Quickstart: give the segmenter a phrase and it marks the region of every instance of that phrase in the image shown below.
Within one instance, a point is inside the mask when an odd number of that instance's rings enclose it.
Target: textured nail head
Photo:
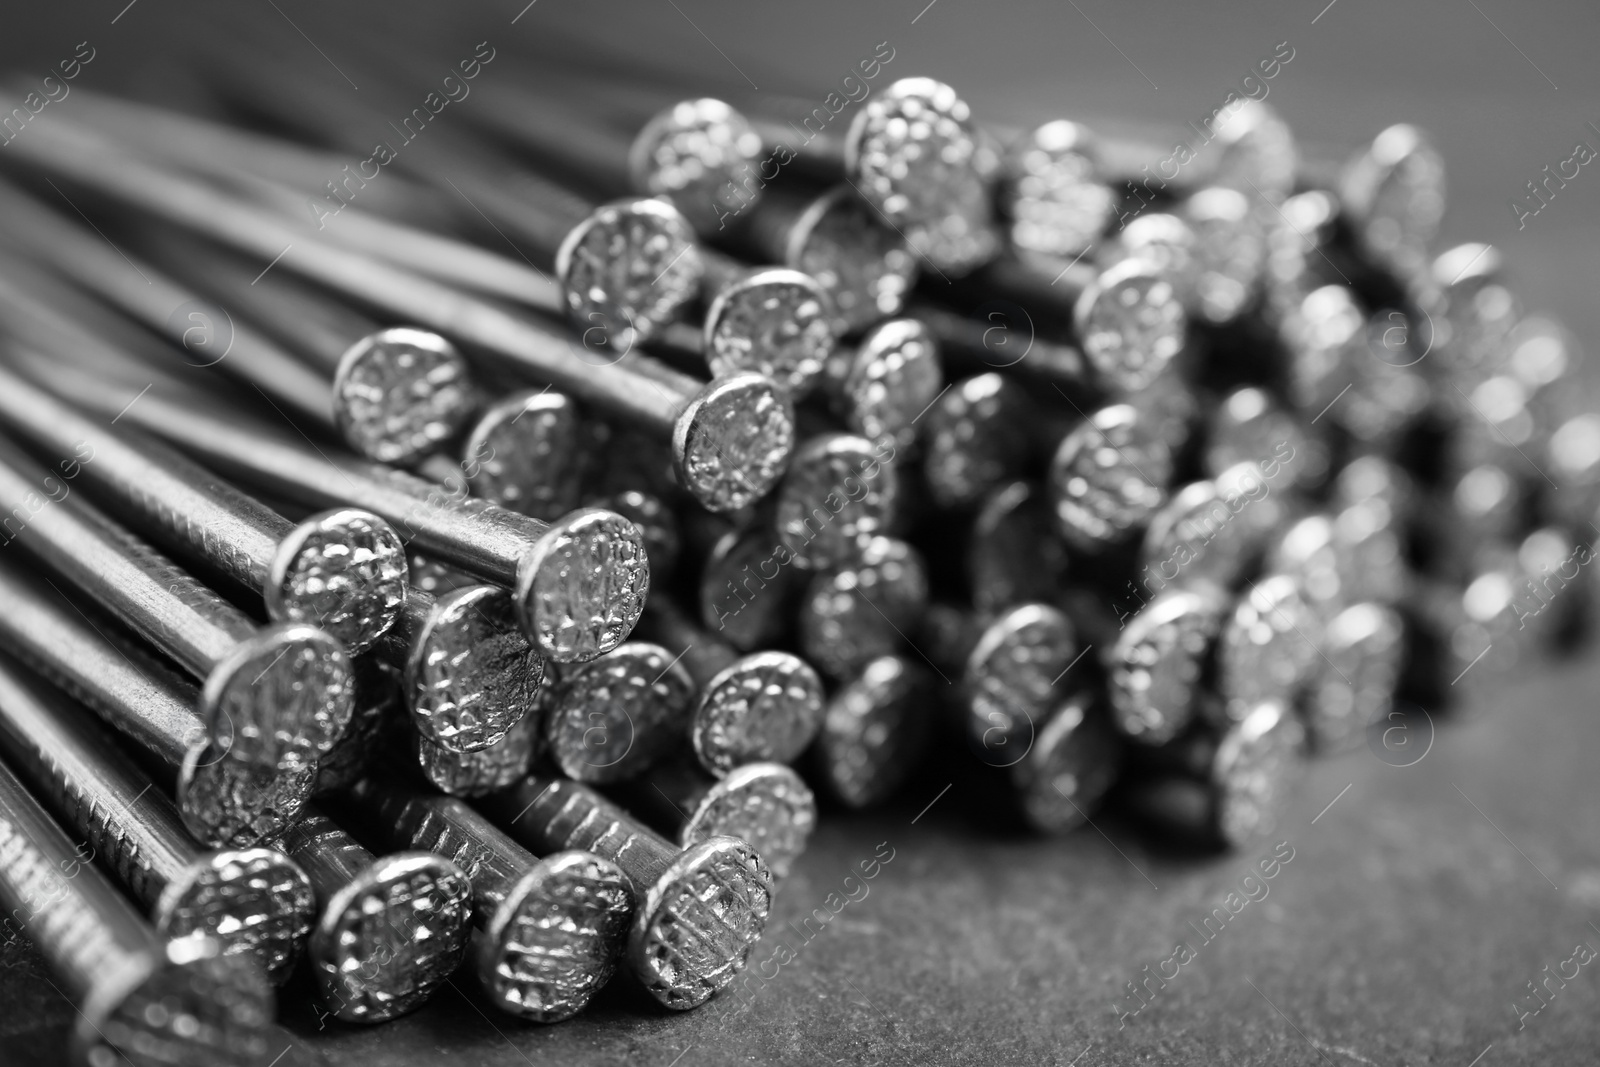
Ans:
[[[365,651],[392,626],[404,601],[408,570],[404,544],[390,525],[375,515],[359,509],[343,508],[319,513],[300,523],[279,543],[262,590],[268,617],[280,623],[316,626],[341,643],[351,656]]]
[[[1084,352],[1100,376],[1117,389],[1133,393],[1147,386],[1182,349],[1187,331],[1182,297],[1171,280],[1152,265],[1135,258],[1117,264],[1104,271],[1079,296],[1074,307],[1074,324]]]
[[[1048,478],[1061,533],[1075,545],[1090,550],[1121,541],[1145,526],[1166,500],[1165,488],[1174,470],[1171,450],[1147,417],[1132,405],[1120,404],[1101,409],[1066,435],[1053,457]]]
[[[345,441],[363,455],[380,462],[404,465],[431,453],[456,436],[477,407],[478,397],[467,361],[453,344],[434,332],[408,327],[389,327],[357,340],[341,357],[332,383],[335,423]]]
[[[1033,418],[1032,405],[1025,389],[1007,376],[992,372],[961,379],[943,392],[922,417],[923,472],[930,494],[937,506],[954,509],[975,505],[994,487],[1019,475],[1033,447],[1029,428]]]
[[[920,554],[909,544],[893,537],[863,537],[858,559],[842,567],[821,572],[811,579],[802,601],[798,617],[799,645],[804,656],[832,678],[851,678],[869,661],[897,651],[928,599],[928,577]]]
[[[370,1023],[395,1018],[423,1002],[460,964],[468,948],[471,930],[472,892],[469,879],[448,860],[430,853],[408,852],[381,858],[329,898],[310,939],[310,956],[323,1001],[344,1021]]]
[[[541,654],[552,661],[564,663],[588,660],[617,648],[638,621],[649,587],[649,570],[641,533],[634,524],[614,514],[597,509],[583,509],[556,521],[519,565],[516,586],[516,611],[525,631],[536,636]]]
[[[120,1062],[178,1067],[209,1067],[234,1064],[244,1067],[262,1062],[268,1052],[267,1031],[273,1019],[273,995],[254,960],[221,954],[215,940],[193,936],[164,942],[162,959],[151,961],[151,970],[93,992],[82,1006],[73,1033],[74,1059],[91,1067],[111,1067]]]
[[[208,853],[200,857],[163,888],[153,914],[157,932],[170,940],[199,933],[216,939],[224,955],[246,954],[257,960],[274,983],[286,980],[310,931],[315,902],[313,890],[304,872],[280,852],[266,847]]]
[[[1320,661],[1321,622],[1293,577],[1277,573],[1257,580],[1241,599],[1222,630],[1217,656],[1217,687],[1229,720],[1236,720],[1269,698],[1290,702]]]
[[[848,561],[862,536],[882,532],[891,519],[898,486],[894,465],[882,457],[880,447],[866,437],[834,433],[810,438],[796,451],[788,474],[779,487],[774,508],[774,523],[785,546],[802,566],[823,567]]]
[[[669,1009],[685,1010],[699,1006],[734,980],[764,931],[772,903],[772,876],[761,856],[746,841],[719,836],[684,850],[654,882],[643,888],[628,939],[627,960],[649,993]]]
[[[476,953],[479,979],[497,1007],[517,1016],[541,1023],[554,1023],[578,1014],[613,975],[630,930],[634,911],[631,884],[615,863],[585,851],[563,851],[539,860],[528,873],[520,877],[486,924]]]
[[[1304,731],[1297,719],[1275,700],[1261,704],[1221,738],[1211,769],[1212,782],[1217,791],[1215,815],[1217,830],[1223,841],[1233,847],[1242,847],[1272,833],[1278,816],[1298,781],[1304,748]]]
[[[318,771],[314,765],[285,770],[238,760],[212,742],[191,747],[178,774],[177,801],[184,827],[198,840],[212,846],[246,848],[276,839],[294,824],[313,790]]]
[[[841,414],[849,429],[869,439],[889,438],[897,448],[909,448],[916,440],[915,422],[936,401],[945,383],[936,340],[925,324],[915,319],[894,319],[874,325],[862,338],[849,363],[839,387]]]
[[[813,277],[830,296],[834,336],[847,336],[901,311],[917,276],[918,259],[904,238],[881,222],[881,218],[847,184],[834,188],[807,206],[788,232],[783,262]]]
[[[674,206],[658,198],[621,200],[602,205],[566,234],[558,250],[555,265],[571,320],[583,329],[599,324],[618,332],[624,325],[644,341],[698,296],[704,269],[690,225]]]
[[[1234,188],[1211,187],[1192,194],[1181,207],[1183,217],[1195,235],[1194,254],[1195,272],[1191,306],[1201,319],[1215,323],[1231,322],[1245,310],[1257,292],[1266,258],[1266,232],[1248,196]]]
[[[1041,833],[1063,834],[1083,824],[1098,801],[1114,784],[1121,770],[1122,742],[1094,706],[1096,699],[1091,689],[1070,696],[1050,712],[1040,726],[1026,757],[1013,765],[1010,772],[1026,821]]]
[[[442,792],[458,797],[483,795],[506,787],[522,777],[541,751],[544,733],[544,706],[551,696],[547,687],[541,687],[534,695],[527,713],[510,727],[500,740],[486,747],[470,751],[456,751],[431,743],[419,733],[414,738],[419,768],[427,780]]]
[[[705,354],[713,376],[724,377],[747,371],[766,376],[798,399],[812,387],[833,347],[834,335],[829,297],[817,280],[797,270],[780,266],[754,269],[717,292],[710,302],[705,319]]]
[[[961,683],[968,703],[967,729],[976,754],[991,766],[1011,766],[1026,756],[1033,746],[1038,722],[1056,701],[1055,685],[1072,665],[1079,649],[1076,634],[1066,614],[1048,604],[1021,604],[1000,615],[984,629],[966,660]]]
[[[898,80],[862,107],[851,124],[846,143],[846,167],[861,195],[896,227],[940,270],[965,273],[993,257],[999,249],[999,236],[991,222],[991,203],[987,178],[999,161],[984,165],[986,152],[967,105],[951,87],[934,79],[917,77]]]
[[[353,667],[342,646],[324,631],[305,625],[269,627],[240,642],[208,675],[203,686],[198,710],[212,737],[228,751],[230,758],[285,769],[314,766],[316,759],[332,746],[351,718],[354,704]]]
[[[418,732],[429,741],[443,748],[464,752],[478,751],[499,743],[531,709],[544,676],[544,663],[517,623],[514,601],[505,589],[482,585],[452,591],[439,598],[413,641],[406,666],[410,711]]]
[[[650,119],[633,140],[629,156],[629,171],[635,188],[670,200],[698,230],[706,232],[721,228],[723,214],[747,208],[761,187],[753,172],[762,155],[762,140],[742,113],[716,97],[679,101]]]
[[[929,738],[932,722],[930,700],[931,680],[923,669],[900,656],[885,656],[868,664],[859,676],[836,691],[827,704],[816,750],[823,777],[834,795],[849,808],[865,808],[883,800],[899,788],[919,760]]]
[[[1128,621],[1109,656],[1111,704],[1115,723],[1124,735],[1147,744],[1160,745],[1174,738],[1192,721],[1205,657],[1220,628],[1223,605],[1220,593],[1204,589],[1171,591],[1150,602]]]
[[[580,782],[601,783],[626,780],[650,766],[680,744],[688,727],[695,687],[684,665],[662,646],[631,640],[606,656],[564,672],[545,725],[549,755],[566,775]]]
[[[1164,212],[1149,212],[1127,223],[1116,235],[1110,258],[1112,262],[1133,258],[1138,258],[1153,266],[1163,276],[1173,283],[1181,301],[1187,306],[1193,299],[1200,267],[1197,261],[1196,234],[1189,224],[1177,215]]]
[[[575,402],[561,392],[528,390],[510,395],[485,408],[468,432],[461,450],[464,472],[473,494],[542,521],[553,522],[578,507],[588,466],[584,461],[584,421]]]
[[[1007,149],[1001,206],[1009,221],[1010,243],[1020,256],[1067,261],[1092,247],[1108,227],[1117,206],[1114,191],[1099,178],[1098,152],[1093,134],[1086,127],[1066,120],[1054,120],[1030,131]]]
[[[1393,609],[1379,604],[1361,603],[1343,609],[1326,624],[1321,650],[1328,660],[1313,680],[1304,710],[1308,735],[1318,753],[1340,751],[1354,746],[1373,722],[1385,722],[1384,713],[1392,708],[1406,653],[1404,621]]]
[[[716,782],[693,809],[679,833],[679,842],[685,849],[715,837],[732,837],[748,842],[765,862],[774,878],[786,877],[794,860],[803,853],[817,820],[816,798],[801,776],[791,768],[778,762],[751,762],[737,767]]]
[[[675,421],[672,438],[675,470],[683,487],[707,509],[716,512],[736,511],[765,497],[787,469],[795,439],[795,414],[789,397],[769,379],[751,372],[715,380],[699,392]]]
[[[1402,123],[1384,129],[1343,175],[1340,185],[1341,200],[1348,204],[1362,245],[1382,262],[1395,268],[1417,267],[1437,233],[1445,208],[1445,170],[1442,158],[1418,128]]]
[[[694,715],[689,738],[700,764],[713,774],[724,775],[743,764],[759,761],[786,763],[800,756],[820,727],[824,695],[821,681],[809,664],[794,655],[779,651],[763,651],[744,656],[713,676],[703,689]]]

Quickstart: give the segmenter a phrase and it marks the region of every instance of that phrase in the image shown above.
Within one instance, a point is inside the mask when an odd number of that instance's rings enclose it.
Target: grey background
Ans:
[[[1280,835],[1297,851],[1260,904],[1252,904],[1122,1031],[1110,1006],[1144,966],[1161,960],[1270,848],[1214,859],[1159,855],[1112,822],[1054,843],[1022,839],[983,789],[960,783],[912,823],[945,782],[931,777],[891,811],[849,818],[831,812],[780,897],[773,930],[755,958],[770,957],[785,926],[807,914],[883,841],[896,851],[865,899],[846,908],[800,952],[748,1005],[725,998],[689,1015],[666,1015],[619,987],[578,1020],[544,1029],[489,1015],[464,975],[415,1016],[374,1029],[325,1028],[300,990],[284,995],[281,1067],[304,1063],[421,1064],[822,1062],[923,1065],[976,1063],[1479,1064],[1594,1062],[1600,1031],[1593,963],[1519,1032],[1512,1000],[1583,941],[1600,948],[1600,792],[1594,786],[1600,668],[1528,664],[1529,681],[1471,698],[1416,767],[1390,768],[1365,751],[1314,765]],[[670,0],[629,3],[315,3],[305,0],[249,0],[262,16],[289,20],[305,35],[302,54],[284,57],[329,92],[349,90],[333,68],[352,43],[403,26],[452,56],[478,42],[578,33],[628,55],[666,55],[717,82],[822,91],[882,40],[896,48],[891,75],[932,74],[959,86],[981,117],[1004,121],[1113,114],[1174,123],[1201,118],[1282,40],[1296,51],[1269,96],[1305,141],[1346,146],[1401,118],[1429,129],[1449,161],[1451,205],[1443,240],[1487,240],[1503,248],[1530,309],[1550,310],[1587,338],[1595,337],[1599,176],[1587,168],[1520,232],[1507,200],[1581,138],[1600,148],[1594,5],[1477,0],[1171,4],[937,2],[765,4]],[[0,28],[0,66],[39,75],[87,38],[99,52],[80,84],[100,88],[156,84],[196,46],[218,55],[253,46],[248,36],[194,33],[194,8],[161,0],[7,6]],[[49,1062],[72,1013],[25,957],[0,970],[0,1062]]]

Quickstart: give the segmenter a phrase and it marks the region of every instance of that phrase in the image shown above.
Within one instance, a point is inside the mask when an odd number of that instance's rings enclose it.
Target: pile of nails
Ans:
[[[571,1018],[619,971],[669,1009],[699,1006],[736,979],[818,814],[889,803],[912,782],[966,775],[1040,835],[1071,831],[1103,809],[1140,831],[1235,847],[1268,832],[1306,756],[1367,744],[1383,760],[1414,763],[1440,710],[1581,635],[1600,475],[1600,420],[1574,382],[1579,350],[1559,324],[1524,313],[1491,246],[1431,250],[1445,205],[1441,159],[1418,130],[1397,124],[1342,158],[1300,150],[1282,118],[1250,99],[1219,111],[1173,177],[1146,135],[1058,120],[1028,131],[984,123],[948,84],[886,75],[893,49],[860,63],[861,99],[706,92],[681,74],[479,45],[445,67],[392,42],[347,68],[361,92],[327,92],[272,61],[228,52],[158,103],[80,89],[9,139],[0,167],[0,889],[7,942],[31,941],[79,1011],[75,1039],[86,1062],[252,1063],[274,1018],[272,983],[307,974],[326,1016],[371,1024],[414,1010],[464,966],[497,1010],[540,1023]]]

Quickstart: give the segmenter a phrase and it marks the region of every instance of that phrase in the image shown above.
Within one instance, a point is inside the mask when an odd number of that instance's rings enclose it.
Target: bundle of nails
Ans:
[[[273,1017],[271,985],[304,964],[325,1012],[353,1024],[391,1019],[422,1004],[469,957],[485,998],[513,1016],[550,1023],[577,1014],[619,967],[667,1008],[694,1008],[737,979],[823,803],[850,810],[888,802],[911,782],[967,778],[1041,834],[1069,832],[1103,807],[1130,826],[1235,847],[1269,831],[1304,756],[1366,743],[1393,763],[1417,759],[1416,718],[1581,633],[1600,476],[1600,416],[1583,410],[1574,340],[1551,320],[1525,315],[1489,245],[1429,251],[1444,207],[1441,159],[1415,128],[1390,126],[1341,165],[1320,162],[1258,101],[1229,107],[1173,179],[1141,136],[1059,120],[1027,131],[984,125],[950,86],[928,78],[881,79],[848,114],[765,95],[690,98],[672,73],[596,73],[483,45],[444,80],[474,97],[443,117],[377,59],[362,69],[360,94],[313,94],[271,63],[228,56],[176,107],[79,91],[7,141],[0,195],[0,891],[8,936],[32,939],[80,1010],[76,1037],[88,1062],[252,1063]]]

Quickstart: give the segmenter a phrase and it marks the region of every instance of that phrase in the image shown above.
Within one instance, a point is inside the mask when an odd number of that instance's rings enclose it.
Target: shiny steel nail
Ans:
[[[458,496],[424,479],[352,456],[335,455],[240,412],[209,413],[224,402],[157,383],[129,407],[118,384],[56,364],[49,370],[37,362],[27,365],[28,377],[53,391],[113,416],[127,406],[122,418],[173,443],[214,468],[276,494],[317,507],[356,505],[385,518],[409,544],[515,590],[519,622],[546,655],[555,660],[582,659],[614,647],[633,626],[648,586],[647,568],[636,528],[619,517],[595,510],[574,512],[552,526],[482,501]]]
[[[1373,723],[1383,722],[1394,702],[1407,655],[1407,630],[1401,616],[1392,608],[1383,604],[1361,603],[1346,607],[1327,622],[1321,633],[1320,652],[1328,658],[1312,665],[1315,673],[1304,701],[1304,718],[1311,746],[1318,754],[1336,752],[1356,746]]]
[[[806,441],[796,452],[789,471],[775,495],[774,524],[787,556],[804,567],[823,567],[847,561],[854,555],[862,536],[883,532],[893,517],[898,485],[892,444],[846,434],[821,434]],[[779,559],[780,566],[790,561]]]
[[[1399,124],[1384,129],[1341,174],[1338,187],[1345,212],[1355,225],[1357,242],[1366,255],[1403,278],[1425,269],[1427,251],[1437,233],[1445,208],[1444,168],[1442,158],[1421,131],[1409,125]]]
[[[268,617],[279,624],[319,626],[353,654],[366,650],[391,627],[405,598],[406,561],[403,544],[387,523],[370,513],[349,507],[323,512],[295,524],[161,443],[98,423],[10,370],[0,367],[0,422],[49,454],[68,455],[90,450],[94,460],[78,465],[93,493],[119,516],[151,534],[179,558],[196,559],[263,597]]]
[[[315,770],[297,764],[268,766],[235,758],[229,750],[213,745],[198,711],[200,696],[197,689],[129,640],[118,644],[107,635],[108,621],[95,622],[76,607],[38,588],[12,565],[0,566],[0,588],[8,608],[0,614],[0,643],[96,711],[99,716],[170,769],[176,777],[175,797],[184,828],[201,842],[216,848],[249,848],[274,839],[295,820],[312,787]]]
[[[993,488],[1018,476],[1029,458],[1033,445],[1031,427],[1035,413],[1026,389],[999,373],[992,372],[961,380],[941,394],[920,420],[923,476],[935,505],[949,509],[975,506]]]
[[[685,760],[657,766],[638,780],[617,788],[616,792],[626,807],[686,849],[715,837],[736,837],[749,843],[766,862],[775,880],[786,876],[795,860],[801,855],[816,824],[816,802],[811,790],[795,770],[779,762],[745,762],[718,779]]]
[[[944,384],[940,348],[932,330],[920,319],[903,318],[882,322],[868,330],[854,347],[842,346],[826,364],[824,388],[833,409],[851,432],[875,441],[886,438],[897,451],[911,448],[917,439],[917,422],[939,396]]]
[[[696,687],[681,659],[659,645],[631,640],[604,657],[561,672],[560,682],[551,694],[544,733],[550,758],[569,778],[592,783],[618,782],[636,776],[683,745],[690,732]]]
[[[1201,586],[1189,589],[1173,589],[1152,599],[1129,620],[1108,657],[1109,684],[1113,721],[1124,735],[1148,745],[1162,745],[1178,736],[1194,718],[1202,674],[1209,651],[1222,626],[1225,600],[1215,587]]]
[[[1064,264],[1093,247],[1112,222],[1118,198],[1102,178],[1097,136],[1084,125],[1060,119],[1003,138],[1007,143],[996,204],[1008,223],[1007,236],[1013,251],[1021,257],[1037,259],[1052,275]]]
[[[1249,461],[1273,465],[1276,473],[1271,483],[1275,490],[1319,484],[1326,475],[1328,464],[1327,446],[1319,439],[1314,439],[1296,418],[1276,406],[1265,390],[1247,386],[1229,394],[1212,410],[1202,462],[1207,475],[1215,479],[1237,464]]]
[[[1070,670],[1080,652],[1076,631],[1066,613],[1046,604],[1019,604],[985,625],[964,663],[961,681],[965,734],[975,753],[989,766],[1010,767],[1023,758],[1033,744],[1039,721],[1060,700],[1064,690],[1055,687]]]
[[[113,742],[101,724],[11,661],[0,659],[0,745],[39,796],[47,798],[68,827],[85,837],[101,859],[145,908],[158,935],[172,940],[200,934],[215,940],[224,955],[250,955],[273,980],[283,982],[299,957],[311,924],[312,891],[304,873],[283,855],[269,847],[203,852],[183,828],[176,808]]]
[[[477,796],[504,788],[522,776],[543,751],[546,725],[555,691],[554,681],[548,680],[534,694],[523,715],[494,744],[468,751],[459,751],[431,742],[420,731],[416,732],[412,743],[417,763],[425,779],[441,791],[454,796]]]
[[[536,853],[573,849],[587,850],[617,863],[633,884],[636,904],[625,955],[630,969],[653,997],[669,1008],[684,1010],[700,1005],[735,979],[765,928],[772,902],[772,879],[764,861],[748,843],[734,838],[713,838],[682,851],[588,787],[560,778],[531,774],[509,789],[483,802],[491,815],[516,839]]]
[[[473,494],[542,521],[553,522],[579,507],[587,480],[596,464],[592,455],[592,428],[574,400],[564,394],[547,389],[516,391],[487,406],[468,429],[459,448],[460,464],[452,470],[466,481]],[[443,482],[432,463],[422,472]]]
[[[358,453],[379,462],[408,465],[454,438],[477,409],[481,395],[466,359],[447,339],[433,332],[402,325],[386,327],[279,271],[258,276],[256,268],[188,236],[159,232],[140,243],[161,265],[204,289],[230,317],[238,316],[280,339],[296,356],[318,369],[329,391],[335,425],[343,441]]]
[[[899,651],[928,597],[928,576],[921,554],[905,541],[881,536],[866,536],[851,562],[819,572],[811,580],[802,597],[797,624],[799,647],[806,658],[831,678],[842,680],[854,677],[870,661]]]
[[[475,922],[481,933],[473,952],[478,979],[496,1007],[523,1018],[550,1024],[576,1015],[613,974],[633,915],[632,886],[613,861],[583,851],[559,851],[539,859],[459,799],[418,794],[368,781],[355,789],[348,799],[361,818],[382,827],[381,836],[389,843],[448,856],[471,879]]]
[[[949,378],[958,379],[995,370],[1008,371],[1023,378],[1052,384],[1073,395],[1099,396],[1103,387],[1080,349],[1073,345],[1039,336],[1026,310],[1008,301],[992,301],[964,314],[930,301],[918,299],[906,311],[907,318],[923,325],[936,346],[938,358]],[[919,412],[906,414],[914,419]]]
[[[283,256],[282,265],[349,297],[430,328],[472,347],[488,363],[547,382],[673,444],[675,461],[684,486],[712,510],[732,510],[763,496],[781,474],[792,446],[793,415],[786,397],[768,380],[746,375],[706,384],[632,354],[625,365],[580,357],[563,334],[452,289],[321,240],[275,215],[159,167],[126,157],[112,170],[97,164],[106,142],[60,124],[50,138],[39,137],[28,161],[128,204],[254,255]],[[614,228],[617,220],[601,220],[597,225]],[[597,231],[595,241],[603,246],[605,234]]]
[[[881,217],[847,185],[839,185],[814,198],[773,187],[762,190],[759,199],[743,205],[738,216],[753,245],[765,259],[803,272],[815,280],[829,296],[834,334],[843,338],[899,313],[917,277],[919,260],[904,238],[884,224]]]
[[[298,416],[330,429],[335,426],[329,390],[319,375],[245,322],[225,324],[212,321],[214,309],[198,306],[198,294],[158,271],[153,265],[129,261],[94,234],[7,183],[0,183],[0,207],[19,222],[8,230],[9,239],[35,261],[52,264],[66,278],[164,334],[171,327],[178,348],[169,353],[174,360],[204,367],[220,362],[223,369],[238,374]],[[51,305],[62,306],[62,296],[72,292],[63,282],[10,258],[5,257],[5,273],[11,293],[21,283],[27,292],[47,294]],[[14,331],[36,310],[28,299],[7,299],[8,327]],[[196,312],[196,317],[174,314],[181,309]]]
[[[933,732],[933,679],[923,667],[901,656],[887,656],[870,662],[858,676],[835,691],[825,707],[822,727],[813,749],[818,776],[826,790],[844,805],[857,810],[885,802],[912,776],[926,751]]]
[[[1052,506],[1044,487],[1029,481],[1017,481],[999,487],[984,500],[969,530],[964,563],[974,611],[987,617],[1024,602],[1053,602],[1059,597],[1069,571],[1067,550],[1058,534]],[[925,604],[919,603],[917,616]]]
[[[658,588],[665,587],[675,573],[682,546],[677,514],[659,497],[636,489],[626,489],[589,502],[589,506],[602,508],[613,511],[632,522],[641,530],[652,575]]]
[[[764,761],[787,763],[799,757],[814,737],[820,724],[823,701],[822,683],[808,662],[783,651],[763,651],[741,656],[737,649],[697,626],[670,601],[654,602],[642,621],[643,634],[677,657],[695,686],[697,696],[688,735],[696,758],[704,769],[719,778],[745,763]]]
[[[215,941],[200,936],[168,941],[158,936],[76,848],[10,771],[0,766],[0,902],[40,950],[78,1013],[70,1039],[74,1061],[94,1067],[107,1067],[123,1054],[137,1062],[181,1065],[256,1064],[264,1059],[273,1011],[272,992],[254,959],[222,956]]]
[[[1313,604],[1304,597],[1296,578],[1283,574],[1269,574],[1251,582],[1238,600],[1218,637],[1216,690],[1222,699],[1217,705],[1222,717],[1219,728],[1241,720],[1256,706],[1271,699],[1292,708],[1303,685],[1310,679],[1321,661],[1322,623]]]
[[[1241,581],[1266,542],[1287,521],[1289,502],[1266,478],[1258,461],[1246,461],[1226,470],[1218,479],[1198,481],[1174,490],[1166,503],[1152,515],[1139,553],[1140,583],[1157,590],[1172,584],[1206,583],[1228,590]]]
[[[777,533],[764,523],[752,523],[724,534],[713,546],[702,567],[697,596],[700,624],[709,632],[744,652],[777,644],[787,632],[792,620],[792,603],[800,588],[793,554]]]
[[[1050,465],[1048,481],[1060,532],[1075,546],[1090,553],[1125,540],[1144,529],[1164,503],[1174,467],[1173,452],[1148,415],[1131,404],[1116,404],[1091,413],[1088,419],[1065,436],[1057,448]]]
[[[1129,792],[1132,808],[1185,833],[1202,832],[1231,848],[1243,848],[1272,834],[1282,811],[1303,778],[1304,730],[1294,715],[1278,702],[1265,702],[1224,733],[1199,732],[1161,750],[1138,750],[1154,769],[1136,771],[1141,779]]]
[[[1042,717],[1026,755],[1009,769],[1012,785],[1026,821],[1035,829],[1048,834],[1064,834],[1084,824],[1121,773],[1123,742],[1111,726],[1093,688],[1086,688],[1065,698]]]
[[[957,285],[952,294],[973,310],[999,299],[1022,307],[1032,320],[1062,340],[1075,342],[1086,357],[1098,383],[1109,390],[1135,392],[1147,386],[1178,354],[1185,344],[1187,320],[1178,283],[1155,266],[1135,256],[1102,269],[1083,261],[1070,265],[1053,278],[1037,272],[1013,259],[1000,259]]]
[[[1260,195],[1270,203],[1278,203],[1293,190],[1301,157],[1290,128],[1270,106],[1245,98],[1232,107],[1225,121],[1217,123],[1203,143],[1195,148],[1190,130],[1138,131],[1125,124],[1101,128],[1100,144],[1104,178],[1114,188],[1132,191],[1141,202],[1159,196],[1180,196],[1211,184]],[[1174,157],[1173,144],[1189,145],[1189,155],[1172,178],[1156,161]]]
[[[235,758],[268,767],[309,767],[332,744],[350,718],[353,697],[351,665],[342,647],[322,630],[300,624],[260,627],[166,558],[74,496],[66,483],[7,445],[0,449],[0,502],[31,517],[13,536],[52,568],[145,637],[203,683],[199,710],[213,739]],[[70,463],[93,463],[93,449]]]
[[[472,885],[455,863],[429,852],[414,851],[376,857],[315,808],[307,807],[304,818],[283,837],[283,848],[308,874],[321,909],[309,943],[309,955],[320,998],[334,1016],[346,1022],[373,1023],[397,1017],[419,1006],[457,969],[469,946],[472,916]]]
[[[471,752],[497,745],[531,709],[544,677],[544,662],[518,625],[511,594],[499,586],[475,585],[434,597],[412,589],[391,636],[377,652],[394,670],[417,734],[433,744],[457,752]]]

